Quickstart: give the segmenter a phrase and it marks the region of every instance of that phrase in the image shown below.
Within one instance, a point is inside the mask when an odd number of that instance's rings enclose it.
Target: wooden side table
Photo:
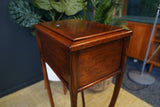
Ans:
[[[69,20],[65,20],[53,22],[48,22],[42,23],[35,25],[36,29],[36,33],[38,44],[43,71],[44,75],[45,85],[48,90],[48,95],[49,93],[50,100],[52,107],[54,107],[54,105],[48,80],[45,65],[44,63],[47,62],[61,80],[69,90],[71,99],[71,107],[77,107],[77,93],[82,91],[87,88],[104,80],[115,75],[116,75],[116,82],[114,91],[110,105],[110,107],[113,107],[115,103],[120,89],[126,62],[126,50],[128,46],[128,42],[132,31],[126,30],[125,29],[116,27],[88,21],[75,19],[71,19]]]

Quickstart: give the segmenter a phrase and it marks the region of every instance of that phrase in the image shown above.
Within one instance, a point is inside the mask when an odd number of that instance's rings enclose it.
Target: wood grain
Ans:
[[[42,23],[34,26],[36,27],[38,45],[40,50],[40,55],[42,59],[50,65],[50,66],[65,85],[69,89],[70,93],[71,101],[71,107],[77,107],[77,95],[79,91],[83,91],[85,89],[106,79],[115,75],[118,75],[117,80],[116,86],[115,93],[112,99],[110,107],[113,107],[116,101],[122,81],[126,58],[126,50],[128,45],[127,43],[128,39],[133,32],[125,29],[107,25],[100,24],[98,23],[81,20],[70,19],[72,20],[64,20],[56,22],[52,22]],[[54,25],[60,24],[58,28]],[[82,92],[82,98],[84,96]],[[81,99],[84,101],[84,97]],[[83,101],[83,105],[85,106],[85,104]]]
[[[128,22],[128,27],[133,31],[133,35],[130,42],[129,48],[127,54],[130,57],[137,59],[141,61],[144,61],[145,56],[148,45],[148,44],[150,37],[153,25],[151,24],[142,23],[134,22]],[[153,66],[160,67],[160,51],[158,51],[154,56],[153,54],[156,49],[160,44],[160,25],[156,25],[156,26],[152,40],[151,46],[149,52],[148,56],[147,63],[151,64],[149,69],[149,73],[151,73]],[[151,57],[153,58],[150,58]]]
[[[139,60],[142,61],[144,61],[145,56],[148,45],[148,44],[150,37],[153,25],[152,24],[148,24],[135,22],[129,22],[128,20],[128,27],[131,28],[129,29],[133,31],[133,36],[131,38],[128,51],[127,54],[128,52],[128,56]],[[148,56],[149,57],[150,55],[150,51]],[[151,48],[152,46],[154,44],[151,44]],[[155,36],[155,33],[154,34]]]
[[[124,28],[114,27],[116,26],[105,25],[100,23],[92,22],[84,20],[73,19],[71,20],[66,20],[53,22],[49,22],[41,23],[41,25],[59,34],[60,34],[65,37],[73,41],[76,41],[84,39],[90,38],[104,34],[106,34],[118,31],[124,30]],[[59,27],[56,26],[58,25]]]
[[[119,40],[111,42],[105,44],[97,45],[97,46],[82,50],[79,51],[77,62],[78,62],[78,69],[77,73],[78,77],[77,78],[79,86],[78,87],[80,88],[90,83],[100,79],[106,76],[119,69],[120,67],[120,63],[122,51],[122,40]]]

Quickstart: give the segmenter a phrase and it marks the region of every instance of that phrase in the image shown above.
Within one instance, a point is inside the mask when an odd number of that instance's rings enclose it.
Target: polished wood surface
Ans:
[[[85,106],[84,99],[83,90],[106,79],[115,75],[117,75],[116,83],[113,96],[109,107],[113,107],[116,101],[120,88],[123,76],[125,66],[126,58],[126,50],[128,46],[128,43],[130,36],[132,33],[131,31],[121,28],[113,27],[93,22],[90,22],[82,20],[74,19],[66,20],[55,22],[51,22],[43,23],[35,25],[37,34],[37,38],[39,49],[40,55],[42,60],[43,61],[47,62],[64,84],[69,90],[71,99],[71,107],[77,107],[77,96],[78,92],[82,92],[83,107]],[[44,69],[43,72],[47,72]],[[44,66],[42,61],[42,66]],[[58,23],[58,27],[56,26]],[[51,101],[51,96],[50,99]]]
[[[149,24],[136,22],[132,22],[128,21],[128,26],[133,32],[133,36],[131,38],[128,51],[127,50],[127,55],[130,57],[137,59],[141,61],[144,61],[144,59],[148,45],[148,44],[150,37],[153,25],[154,24]],[[149,73],[151,73],[153,66],[160,67],[160,51],[159,49],[155,55],[153,55],[153,54],[156,49],[160,44],[160,25],[156,25],[155,32],[154,31],[154,36],[153,36],[151,45],[148,57],[147,63],[151,64],[149,69]],[[151,57],[153,58],[150,58]]]
[[[132,22],[128,21],[128,27],[131,28],[129,29],[133,31],[133,36],[131,38],[128,51],[127,54],[128,52],[128,56],[139,60],[142,61],[144,61],[145,56],[148,45],[148,44],[150,37],[153,25],[151,24],[142,23],[136,22]],[[150,57],[150,53],[151,55],[150,51],[148,57]],[[151,46],[151,48],[153,44],[152,42]]]
[[[75,19],[76,20],[72,19],[74,20],[67,20],[52,22],[46,22],[40,25],[44,26],[49,29],[55,32],[60,34],[65,37],[73,41],[81,40],[84,39],[91,38],[95,36],[102,35],[102,33],[105,34],[118,31],[123,30],[123,28],[121,28],[113,26],[109,26],[109,25],[107,26],[103,24],[98,23],[92,24],[93,22],[88,21],[84,20],[80,21]],[[99,28],[95,30],[94,28]],[[85,28],[85,32],[84,30]]]
[[[108,43],[99,45],[99,46],[92,47],[88,49],[84,49],[79,51],[78,55],[77,59],[78,58],[76,62],[78,62],[79,66],[77,66],[77,79],[79,83],[77,87],[80,88],[85,89],[82,87],[84,87],[88,84],[96,81],[105,77],[106,77],[111,74],[115,71],[119,70],[120,63],[121,59],[122,51],[123,40],[121,39],[122,40],[118,40]]]
[[[40,58],[42,67],[43,74],[45,87],[47,90],[49,97],[50,102],[52,107],[54,107],[54,104],[52,95],[50,86],[48,78],[46,69],[45,62],[43,58],[42,56],[41,58],[42,53],[41,55],[42,51],[42,45],[40,41],[40,38],[37,36],[37,41],[39,49],[40,54]],[[37,33],[39,32],[35,32]],[[37,35],[39,34],[35,34]]]

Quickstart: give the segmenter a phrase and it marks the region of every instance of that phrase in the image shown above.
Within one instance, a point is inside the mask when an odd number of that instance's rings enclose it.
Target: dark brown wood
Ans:
[[[83,107],[85,107],[85,102],[84,91],[81,91],[81,93],[82,103]]]
[[[125,62],[126,58],[125,59],[126,45],[126,38],[130,37],[132,33],[131,31],[120,28],[83,20],[72,19],[70,20],[66,20],[53,22],[42,23],[34,26],[36,27],[38,45],[40,49],[40,54],[43,58],[45,62],[47,62],[61,80],[69,90],[70,94],[71,102],[71,107],[77,107],[77,93],[110,77],[117,75],[117,79],[115,91],[113,95],[112,100],[110,106],[114,105],[118,95],[123,75]],[[82,91],[82,96],[83,106],[85,106],[84,101],[84,96]]]
[[[44,60],[43,60],[41,56],[41,61],[43,73],[44,77],[45,87],[47,90],[49,96],[50,104],[51,102],[51,107],[54,107],[54,104],[51,90],[48,78],[46,69]]]
[[[76,90],[72,89],[70,92],[71,103],[71,107],[77,107],[77,96],[78,92],[77,94]]]
[[[128,47],[128,38],[126,38],[125,40],[124,38],[123,45],[123,49],[121,59],[121,71],[118,75],[117,73],[115,86],[111,101],[109,107],[114,107],[115,104],[118,96],[119,90],[120,92],[121,84],[123,79],[123,75],[125,71],[125,67],[127,58],[126,52]]]
[[[51,107],[54,107],[54,104],[51,90],[48,78],[46,68],[45,62],[43,58],[42,50],[42,46],[41,41],[39,37],[39,33],[37,31],[36,33],[37,37],[37,41],[39,49],[40,57],[42,68],[44,79],[45,89],[47,89],[48,94],[51,105]]]
[[[74,20],[67,20],[52,22],[53,23],[49,22],[44,23],[46,24],[40,24],[43,26],[59,34],[60,34],[65,37],[72,41],[76,41],[86,39],[95,37],[103,34],[107,34],[112,32],[116,32],[119,31],[124,30],[123,28],[119,28],[114,26],[109,26],[109,25],[107,26],[103,24],[97,23],[93,24],[93,22],[91,22],[83,20],[79,21],[80,20],[76,20],[72,19]],[[94,29],[98,27],[98,29],[94,30]],[[84,32],[83,30],[85,29],[86,31]],[[56,26],[58,25],[59,27]]]
[[[103,44],[93,47],[85,49],[79,51],[78,56],[77,63],[78,61],[79,66],[77,67],[78,71],[77,73],[78,87],[79,88],[86,86],[86,85],[102,78],[107,76],[107,75],[111,74],[115,71],[119,69],[121,57],[122,49],[122,40],[117,40],[112,42],[111,42],[104,44]]]

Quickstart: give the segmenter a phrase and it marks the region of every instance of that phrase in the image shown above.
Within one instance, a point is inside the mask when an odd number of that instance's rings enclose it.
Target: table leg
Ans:
[[[45,87],[47,90],[50,101],[51,105],[51,107],[54,107],[54,104],[52,95],[49,82],[46,70],[46,68],[44,60],[41,58],[42,69],[44,78],[45,86]]]
[[[62,83],[63,87],[63,91],[66,96],[67,90],[63,82]]]
[[[123,78],[123,75],[125,71],[125,67],[127,59],[127,57],[126,52],[128,44],[127,46],[128,41],[127,43],[128,39],[129,38],[125,39],[124,40],[123,49],[122,53],[121,68],[121,72],[120,73],[116,75],[116,81],[113,94],[112,97],[109,107],[114,107],[115,104],[120,90]]]
[[[77,92],[74,92],[72,89],[70,92],[71,103],[71,107],[77,107]]]
[[[149,71],[150,74],[153,68],[153,64],[150,64]]]
[[[121,74],[117,74],[116,79],[116,81],[113,94],[112,97],[109,107],[114,107],[115,104],[120,90],[123,77],[123,72],[119,73]]]
[[[81,94],[83,107],[85,107],[85,102],[84,95],[84,91],[81,91]]]

